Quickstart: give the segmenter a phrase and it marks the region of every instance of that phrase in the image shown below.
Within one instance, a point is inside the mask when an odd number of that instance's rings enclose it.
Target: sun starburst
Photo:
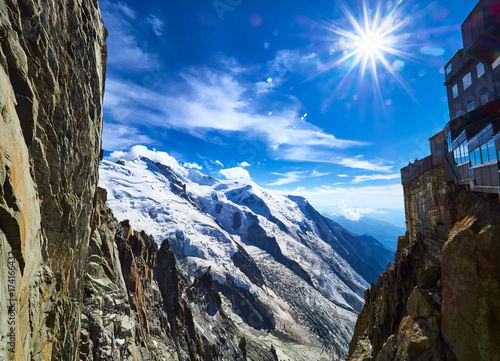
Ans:
[[[332,66],[347,66],[347,73],[341,83],[346,80],[347,76],[356,68],[360,69],[361,80],[365,77],[366,71],[370,72],[377,93],[382,98],[379,81],[381,71],[388,72],[410,95],[414,95],[411,89],[398,74],[398,64],[402,63],[403,59],[412,59],[412,55],[404,51],[408,44],[408,33],[404,31],[410,20],[410,16],[405,16],[401,4],[402,0],[391,2],[392,8],[387,7],[383,9],[380,0],[376,5],[375,9],[370,9],[366,0],[362,0],[362,15],[357,19],[347,5],[341,1],[342,8],[351,28],[345,29],[335,25],[327,25],[327,29],[339,39],[335,47],[341,51],[341,56]]]

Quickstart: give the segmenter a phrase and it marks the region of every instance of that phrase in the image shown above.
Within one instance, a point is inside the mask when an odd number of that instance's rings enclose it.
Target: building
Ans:
[[[474,191],[500,194],[499,166],[500,152],[500,0],[480,0],[462,25],[463,49],[458,50],[445,67],[445,84],[447,91],[450,117],[450,121],[442,131],[430,138],[431,156],[410,164],[401,170],[403,185],[408,184],[429,169],[439,166],[445,167],[447,181],[466,186]]]

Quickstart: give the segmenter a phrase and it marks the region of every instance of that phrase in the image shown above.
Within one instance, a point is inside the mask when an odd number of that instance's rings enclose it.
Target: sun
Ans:
[[[384,42],[384,38],[378,33],[374,33],[368,32],[370,33],[362,34],[361,40],[355,45],[359,50],[361,55],[364,56],[370,57],[374,55],[379,56],[379,52],[383,50],[382,49]]]
[[[341,57],[335,62],[334,66],[347,66],[347,76],[355,69],[359,68],[362,80],[368,71],[377,91],[381,97],[379,81],[381,71],[388,72],[412,96],[411,90],[398,73],[398,65],[407,60],[413,60],[412,55],[404,51],[409,40],[408,34],[405,30],[410,21],[410,17],[405,15],[400,0],[390,2],[392,7],[383,6],[379,0],[374,9],[370,8],[365,0],[361,1],[361,15],[356,18],[346,4],[339,0],[342,8],[351,28],[342,28],[334,24],[330,24],[325,27],[333,34],[333,38],[337,39],[336,44],[337,50],[341,50]]]

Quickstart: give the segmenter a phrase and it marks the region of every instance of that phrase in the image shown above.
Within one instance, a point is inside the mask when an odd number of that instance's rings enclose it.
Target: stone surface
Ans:
[[[366,304],[358,319],[349,351],[349,360],[374,360],[378,361],[395,360],[500,360],[500,327],[498,322],[500,316],[500,205],[497,196],[468,192],[445,182],[444,168],[433,168],[405,187],[405,205],[408,231],[406,237],[400,237],[394,263],[365,294]]]
[[[142,232],[133,232],[128,221],[118,222],[105,204],[106,191],[99,188],[97,207],[100,225],[95,230],[90,241],[86,268],[79,353],[79,360],[214,360],[250,360],[275,361],[271,348],[246,339],[237,326],[224,312],[220,295],[214,290],[210,270],[191,282],[183,277],[177,267],[176,259],[166,240],[159,249],[152,237]]]
[[[78,337],[80,329],[80,310],[86,254],[91,233],[100,152],[106,48],[105,43],[106,33],[96,0],[79,1],[75,0],[36,1],[32,0],[0,0],[0,270],[1,276],[0,289],[0,354],[14,359],[53,360],[73,360],[77,358]],[[8,254],[11,250],[16,252],[14,267],[15,271],[15,353],[9,352],[6,335],[7,289]]]

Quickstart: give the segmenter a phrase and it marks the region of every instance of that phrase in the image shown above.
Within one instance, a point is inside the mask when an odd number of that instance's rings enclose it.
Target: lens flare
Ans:
[[[382,71],[389,74],[414,98],[413,92],[398,73],[402,68],[403,60],[415,60],[412,55],[404,51],[408,42],[408,35],[404,30],[410,21],[410,16],[405,16],[401,1],[396,1],[382,9],[382,2],[378,2],[374,11],[368,7],[366,0],[362,0],[362,15],[357,19],[347,5],[341,1],[342,9],[350,25],[350,29],[344,29],[332,24],[327,24],[326,28],[338,39],[335,45],[342,55],[331,68],[342,65],[347,67],[347,71],[338,87],[343,83],[354,69],[359,68],[362,80],[366,73],[370,73],[375,89],[382,101],[382,96],[380,88],[380,75]]]

